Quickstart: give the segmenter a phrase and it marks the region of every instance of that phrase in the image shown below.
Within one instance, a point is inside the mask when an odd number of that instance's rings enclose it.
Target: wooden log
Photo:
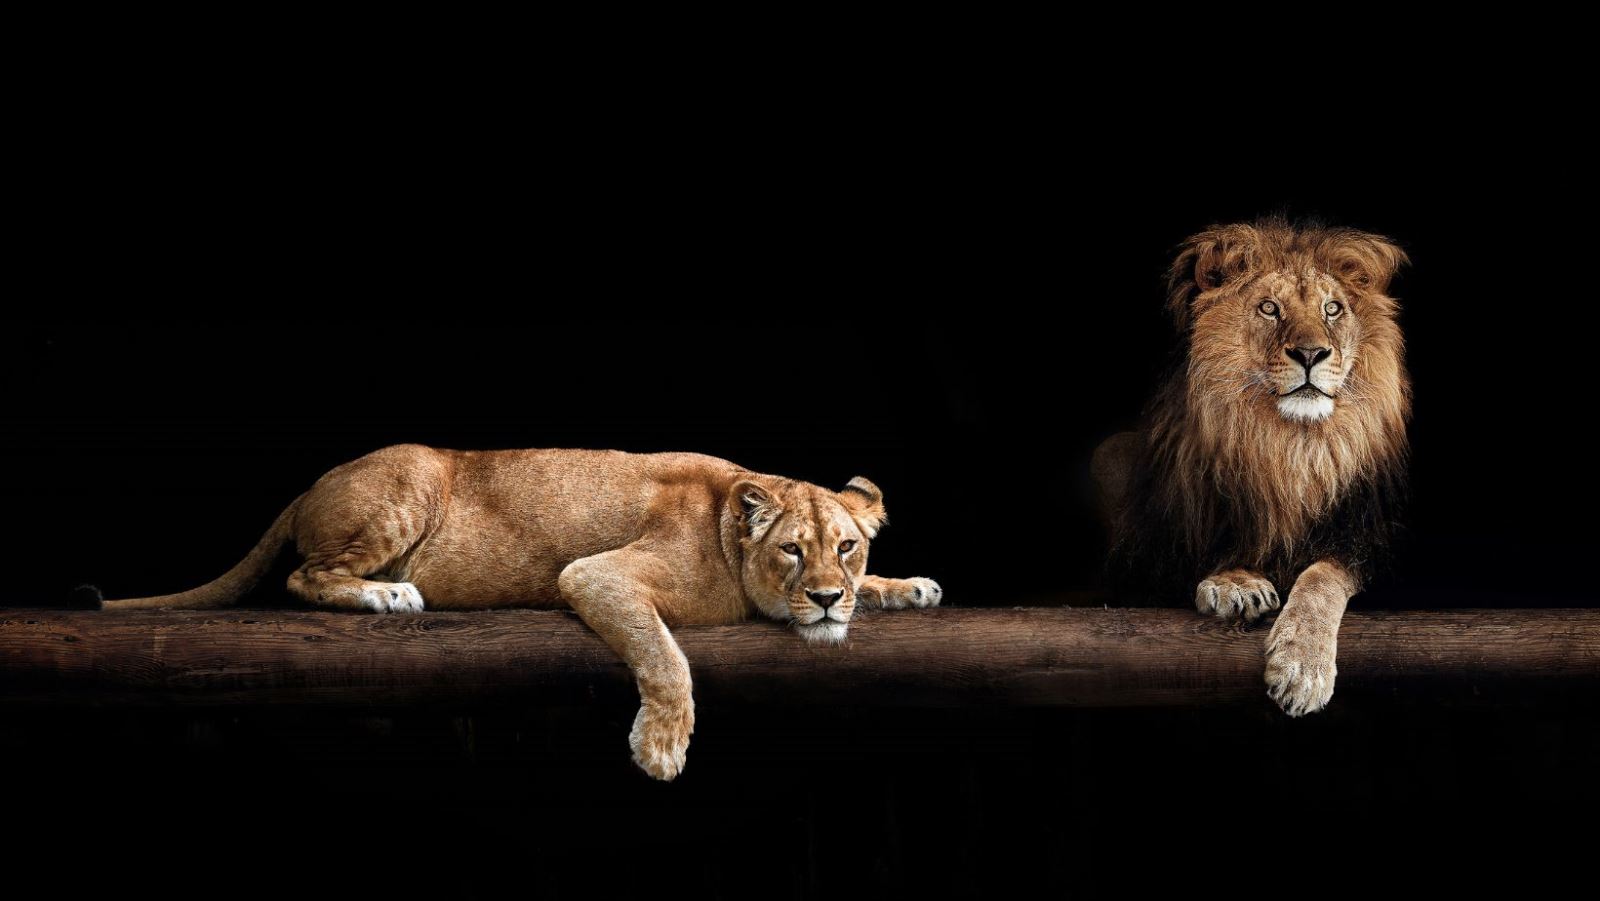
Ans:
[[[0,706],[295,705],[373,706],[543,704],[632,696],[632,681],[621,661],[571,612],[514,610],[381,616],[289,610],[72,612],[0,609]],[[879,611],[857,618],[843,647],[814,647],[769,621],[675,629],[703,702],[864,705],[1121,707],[1265,704],[1262,652],[1267,628],[1241,629],[1180,609],[1040,608]],[[1463,700],[1528,696],[1556,687],[1588,691],[1600,684],[1600,609],[1414,611],[1347,614],[1339,639],[1339,691]]]

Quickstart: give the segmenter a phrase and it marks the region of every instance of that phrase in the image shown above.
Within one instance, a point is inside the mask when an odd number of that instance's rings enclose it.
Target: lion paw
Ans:
[[[423,611],[424,601],[419,591],[412,583],[376,583],[364,589],[361,594],[361,607],[373,612],[404,613]]]
[[[1295,615],[1292,609],[1278,618],[1267,640],[1265,679],[1270,697],[1291,717],[1318,711],[1327,705],[1332,697],[1336,675],[1336,630]]]
[[[1212,575],[1200,583],[1197,589],[1195,600],[1197,610],[1204,614],[1212,614],[1229,621],[1241,618],[1247,623],[1253,622],[1267,613],[1280,607],[1280,601],[1275,588],[1270,581],[1246,570],[1227,570]]]
[[[641,705],[629,738],[635,763],[652,777],[664,781],[671,781],[680,773],[685,765],[687,746],[694,727],[694,705],[692,699],[679,704],[663,704],[647,701]]]

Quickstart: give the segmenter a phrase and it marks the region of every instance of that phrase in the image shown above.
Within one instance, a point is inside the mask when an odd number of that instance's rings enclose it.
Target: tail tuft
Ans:
[[[104,595],[97,586],[90,584],[83,584],[72,589],[67,598],[67,605],[72,609],[103,610]]]

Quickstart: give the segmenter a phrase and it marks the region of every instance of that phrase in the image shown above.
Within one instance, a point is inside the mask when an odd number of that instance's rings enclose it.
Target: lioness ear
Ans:
[[[1328,237],[1322,249],[1323,266],[1353,290],[1364,293],[1384,294],[1398,267],[1410,261],[1404,251],[1386,237],[1353,230],[1339,230]]]
[[[851,479],[844,489],[838,495],[841,502],[850,512],[863,532],[869,538],[875,538],[882,526],[888,522],[883,502],[882,493],[871,481],[859,476]]]
[[[1262,236],[1259,230],[1247,223],[1212,227],[1188,238],[1180,247],[1180,251],[1168,271],[1168,309],[1180,331],[1187,331],[1193,320],[1193,303],[1200,294],[1219,288],[1237,276],[1255,269]]]
[[[777,519],[782,510],[768,488],[754,481],[744,480],[735,484],[730,491],[729,504],[736,516],[740,517],[745,535],[758,541]]]

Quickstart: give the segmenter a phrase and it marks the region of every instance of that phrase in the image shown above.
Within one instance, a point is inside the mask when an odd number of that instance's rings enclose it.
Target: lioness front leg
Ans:
[[[557,582],[563,599],[626,662],[634,674],[642,702],[629,737],[635,762],[654,778],[671,781],[682,770],[695,719],[689,664],[657,611],[657,594],[671,589],[673,574],[669,564],[651,553],[628,547],[577,560],[563,569]]]
[[[856,588],[857,601],[868,608],[891,609],[937,606],[942,601],[942,589],[937,582],[926,578],[895,579],[868,575],[862,577]]]
[[[1287,714],[1297,716],[1322,709],[1331,700],[1336,674],[1336,652],[1337,634],[1348,600],[1359,588],[1357,581],[1345,567],[1332,560],[1321,560],[1306,569],[1297,580],[1267,640],[1265,677],[1270,695]]]
[[[1197,586],[1195,601],[1197,610],[1204,614],[1212,614],[1229,621],[1243,618],[1245,622],[1253,622],[1268,612],[1280,608],[1280,603],[1276,589],[1269,580],[1257,573],[1243,569],[1227,569],[1210,575]]]

